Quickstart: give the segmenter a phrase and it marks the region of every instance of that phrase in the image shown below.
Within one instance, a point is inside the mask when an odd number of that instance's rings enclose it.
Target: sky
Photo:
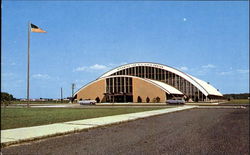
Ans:
[[[27,55],[28,25],[29,21],[48,32],[46,33],[31,33],[30,42],[30,98],[60,98],[60,91],[63,87],[63,97],[71,96],[71,84],[76,83],[75,91],[90,82],[96,79],[107,71],[123,64],[137,62],[153,62],[167,65],[178,69],[210,83],[222,93],[249,93],[249,9],[247,1],[236,2],[232,1],[136,1],[62,1],[5,1],[2,4],[1,76],[1,91],[10,93],[17,98],[26,98],[27,72]]]

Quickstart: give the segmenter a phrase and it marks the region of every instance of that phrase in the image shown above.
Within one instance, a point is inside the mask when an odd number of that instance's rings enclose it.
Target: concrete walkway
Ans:
[[[114,124],[130,121],[142,118],[173,112],[180,111],[188,109],[196,108],[198,106],[179,106],[181,107],[170,108],[158,110],[134,113],[103,117],[87,119],[67,122],[57,123],[46,125],[36,126],[23,128],[9,129],[5,130],[1,130],[1,144],[6,146],[7,145],[13,144],[25,141],[29,141],[31,140],[45,138],[51,136],[60,135],[74,132],[92,128]]]

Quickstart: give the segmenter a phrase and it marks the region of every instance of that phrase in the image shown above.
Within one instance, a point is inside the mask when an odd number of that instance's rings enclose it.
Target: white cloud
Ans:
[[[196,71],[194,74],[194,75],[201,76],[208,74],[207,73],[207,71],[203,70],[198,70],[200,71]]]
[[[77,68],[73,70],[73,72],[86,71],[95,71],[99,70],[104,71],[109,70],[107,69],[111,68],[105,65],[95,64],[96,65],[89,66],[85,66],[77,67]]]
[[[225,72],[221,72],[218,74],[223,75],[229,75],[233,73],[232,71],[227,71]]]
[[[245,73],[249,73],[249,70],[247,69],[238,69],[237,72],[244,74]]]
[[[18,80],[15,82],[19,83],[23,83],[25,81],[21,80]]]
[[[13,77],[15,75],[12,73],[3,73],[2,76],[5,77]]]
[[[118,64],[113,63],[109,63],[107,66],[110,68],[114,68],[122,65],[129,64],[126,62],[122,62],[120,63],[116,63]]]
[[[87,82],[85,80],[75,80],[76,83],[80,83]]]
[[[220,71],[219,75],[229,75],[238,73],[242,74],[246,74],[250,72],[249,71],[248,69],[236,69],[238,70],[233,70],[221,72]],[[230,67],[230,69],[231,69],[231,68]]]
[[[106,71],[111,69],[128,63],[124,62],[122,62],[118,64],[110,63],[106,65],[99,64],[95,64],[91,66],[80,66],[74,69],[73,68],[73,72],[88,71],[88,72],[95,71]]]
[[[84,67],[78,67],[75,69],[73,70],[76,71],[85,71],[87,68],[83,66]]]
[[[188,67],[184,66],[180,67],[179,69],[183,71],[187,71],[188,69]]]
[[[40,79],[50,79],[50,76],[46,74],[35,74],[31,76],[33,77],[31,78]]]
[[[208,65],[203,65],[202,68],[215,68],[217,66],[210,64],[206,64]]]
[[[15,66],[17,64],[14,62],[1,62],[1,65],[11,66]]]
[[[183,18],[184,23],[186,21],[188,20],[185,18]]]
[[[119,64],[121,65],[129,64],[126,62],[122,62],[122,63]]]
[[[16,65],[16,64],[17,63],[13,62],[9,65],[13,66]]]
[[[104,65],[95,64],[95,65],[89,67],[90,69],[97,70],[106,70],[108,67]]]

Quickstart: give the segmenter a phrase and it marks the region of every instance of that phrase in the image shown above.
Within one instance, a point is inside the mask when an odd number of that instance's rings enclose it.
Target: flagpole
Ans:
[[[27,62],[28,60],[27,67],[27,106],[28,108],[30,103],[29,92],[29,85],[30,87],[29,83],[30,69],[30,22],[28,22],[28,49],[27,53],[28,51],[27,56]]]

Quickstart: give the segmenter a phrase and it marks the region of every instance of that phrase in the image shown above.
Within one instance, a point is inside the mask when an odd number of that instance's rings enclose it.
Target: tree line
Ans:
[[[228,99],[248,99],[250,97],[250,93],[242,93],[240,94],[224,94],[223,96]]]
[[[223,96],[227,99],[248,99],[250,97],[250,93],[242,93],[240,94],[224,94]],[[18,100],[17,99],[13,97],[13,95],[6,92],[1,92],[1,104],[5,102],[8,103],[10,103],[12,101]]]
[[[6,92],[1,92],[1,104],[6,103],[8,104],[9,103],[12,101],[16,100],[17,99],[13,97],[13,95]]]

